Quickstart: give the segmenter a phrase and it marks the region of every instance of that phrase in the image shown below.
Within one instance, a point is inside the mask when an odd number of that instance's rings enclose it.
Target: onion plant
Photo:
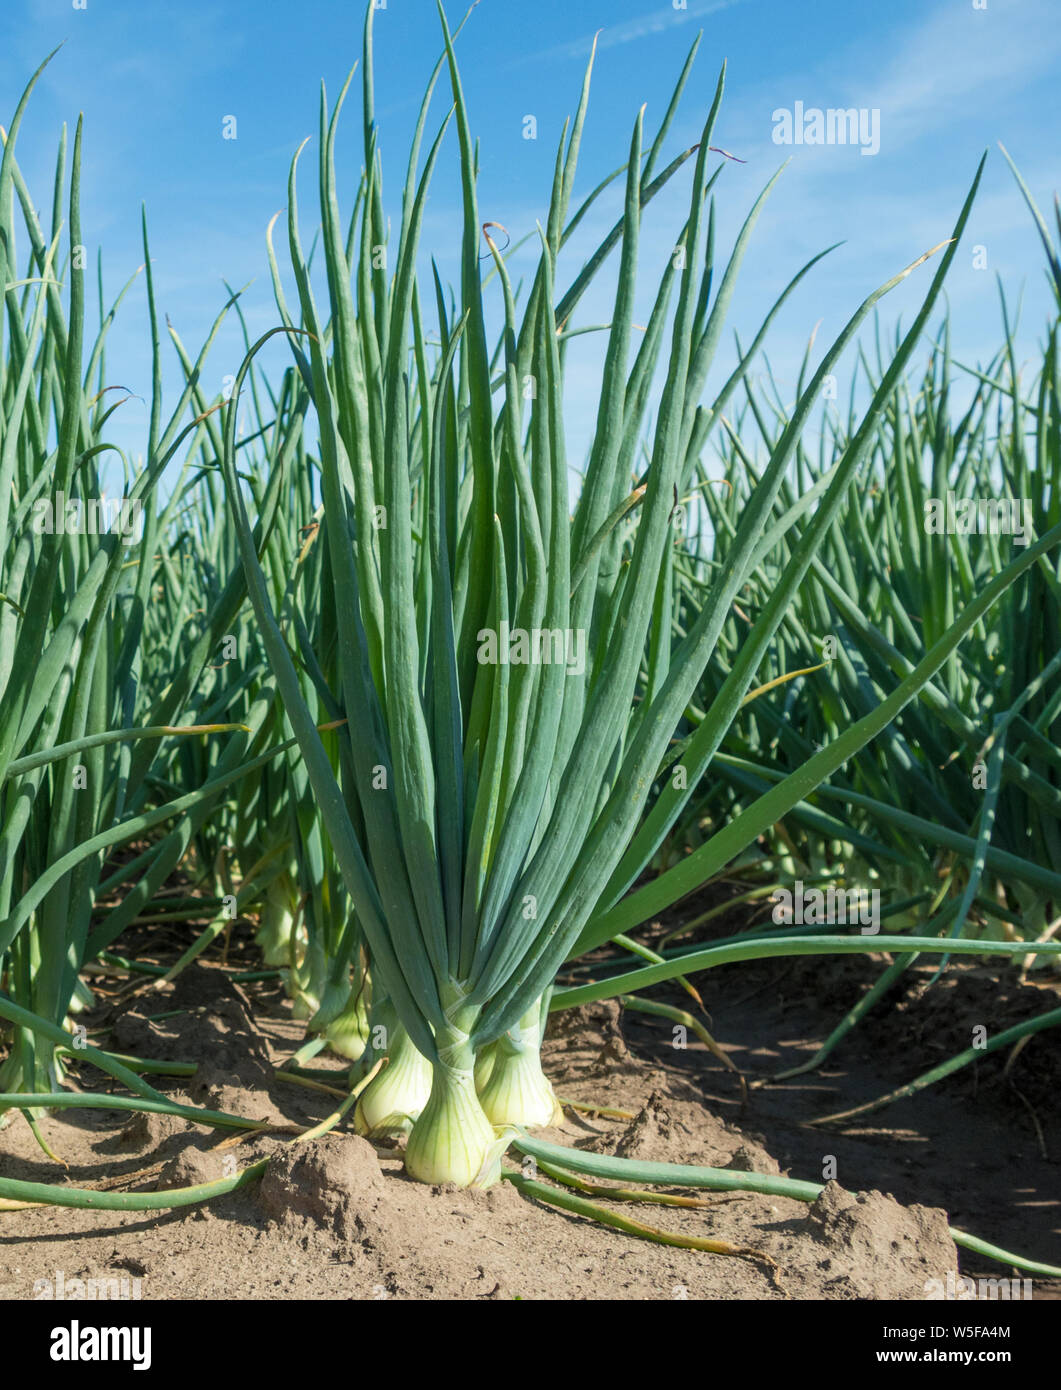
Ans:
[[[823,546],[940,292],[979,182],[979,170],[914,323],[895,351],[759,616],[674,770],[668,750],[740,591],[757,564],[763,536],[823,382],[880,298],[932,254],[928,252],[868,297],[820,360],[748,497],[731,547],[686,632],[672,629],[679,491],[749,362],[746,354],[712,407],[701,399],[748,239],[771,181],[751,211],[715,288],[712,141],[724,87],[720,75],[693,158],[688,213],[660,275],[649,321],[635,349],[632,319],[643,210],[665,175],[653,176],[690,64],[647,152],[642,112],[632,124],[621,222],[561,294],[557,288],[564,243],[582,213],[569,215],[590,78],[560,145],[535,274],[521,304],[478,202],[476,151],[451,36],[442,15],[444,53],[428,85],[410,154],[396,244],[386,241],[373,87],[370,7],[362,62],[364,169],[351,218],[342,224],[334,158],[336,126],[350,80],[331,112],[322,94],[319,146],[320,220],[328,312],[323,314],[301,239],[295,156],[288,185],[287,241],[298,301],[292,310],[273,259],[278,313],[317,418],[322,538],[328,561],[319,602],[334,607],[334,668],[329,681],[306,629],[286,628],[258,554],[236,465],[237,404],[225,410],[224,473],[256,620],[306,772],[371,955],[374,1007],[392,1009],[410,1043],[431,1064],[431,1090],[409,1134],[405,1165],[417,1179],[470,1184],[487,1176],[498,1125],[547,1122],[555,1104],[537,1056],[543,1017],[562,963],[648,918],[728,862],[885,727],[920,692],[1009,585],[1061,538],[1057,526],[1004,568],[946,623],[919,663],[850,728],[757,799],[680,864],[629,894],[707,770],[787,612]],[[613,249],[618,257],[614,310],[606,328],[597,424],[577,500],[570,506],[564,411],[565,342],[584,289]],[[458,148],[463,207],[460,294],[449,299],[435,266],[424,294],[418,258],[425,201],[451,125]],[[311,668],[343,717],[337,758],[322,740],[301,674]],[[446,66],[453,106],[423,154],[432,92]],[[505,325],[496,362],[487,346],[489,308]],[[816,943],[816,949],[881,949],[854,936]],[[805,513],[799,503],[786,509],[771,535],[784,536]],[[623,978],[578,992],[580,998],[627,992]],[[634,976],[668,979],[681,970],[663,962]],[[249,353],[235,384],[239,392],[267,335]],[[662,381],[654,422],[647,423],[653,385]]]
[[[702,841],[704,829],[733,816],[875,707],[893,679],[907,675],[968,602],[1025,546],[1060,519],[1058,322],[1048,324],[1039,374],[1028,384],[1018,375],[1010,315],[1003,299],[1004,346],[990,363],[972,368],[953,362],[949,320],[932,340],[928,365],[916,381],[897,380],[859,474],[756,676],[764,688],[785,689],[746,708],[730,730],[710,792],[693,797],[667,851],[669,857]],[[744,901],[762,900],[793,881],[880,889],[888,927],[1002,940],[1046,940],[1056,932],[1061,884],[1057,739],[1061,634],[1057,553],[1042,556],[974,628],[975,641],[953,653],[913,703],[767,834],[767,848],[743,865]],[[702,520],[680,560],[673,623],[681,636],[690,628],[733,541],[749,498],[792,413],[767,367],[763,388],[746,375],[740,405],[717,437],[722,466],[698,459],[687,484],[703,494]],[[755,564],[686,717],[685,732],[700,725],[741,650],[752,618],[766,607],[794,552],[793,532],[783,535],[785,513],[795,506],[808,513],[826,491],[857,429],[856,390],[874,391],[886,372],[878,331],[875,365],[862,353],[845,416],[826,414],[815,454],[798,445],[795,476],[782,487]],[[919,958],[912,950],[897,955],[809,1061],[782,1076],[803,1072],[819,1064]],[[1017,525],[976,533],[940,530],[949,494]],[[1017,173],[1046,249],[1050,282],[1061,305],[1058,253],[1045,222]],[[747,936],[822,935],[828,926],[752,928]],[[910,1085],[917,1090],[973,1059],[963,1054]],[[1057,1024],[1056,1010],[1017,1026],[1015,1038]],[[958,375],[973,383],[961,411],[953,406]],[[1014,954],[1013,963],[1026,968],[1049,957]],[[674,960],[697,952],[696,945],[673,949]]]
[[[234,293],[194,359],[171,328],[184,388],[163,424],[160,331],[144,233],[153,386],[144,466],[122,480],[146,516],[142,538],[31,528],[37,501],[99,494],[111,414],[103,348],[116,304],[88,348],[76,133],[68,194],[62,145],[47,236],[13,156],[29,88],[4,139],[0,189],[0,1021],[10,1032],[0,1076],[0,1110],[87,1107],[168,1113],[208,1127],[256,1130],[258,1121],[181,1104],[155,1091],[130,1063],[71,1035],[67,1014],[88,997],[81,974],[137,922],[209,920],[165,977],[207,949],[239,910],[259,912],[259,946],[279,966],[310,1035],[355,1062],[348,1096],[302,1143],[353,1114],[363,1134],[407,1131],[406,1168],[422,1181],[490,1182],[510,1141],[567,1187],[594,1193],[578,1174],[815,1198],[820,1188],[798,1180],[580,1154],[527,1137],[559,1113],[538,1055],[548,1013],[746,959],[869,952],[1058,957],[1061,942],[909,934],[754,932],[675,955],[652,952],[626,935],[773,838],[793,857],[803,844],[777,826],[799,821],[875,863],[916,866],[910,842],[929,821],[903,804],[891,757],[939,821],[930,842],[971,863],[944,914],[918,916],[922,933],[962,927],[986,874],[1053,894],[1056,809],[1055,695],[1058,409],[1056,328],[1035,396],[1022,395],[1010,350],[982,373],[974,407],[953,427],[944,408],[952,365],[945,337],[917,394],[904,385],[971,211],[979,169],[950,237],[867,296],[786,407],[763,401],[749,375],[772,321],[819,256],[798,270],[717,392],[705,393],[750,235],[776,175],[751,207],[725,265],[716,260],[715,197],[729,157],[711,167],[725,72],[719,76],[698,142],[661,163],[697,46],[650,141],[638,113],[624,162],[572,210],[593,59],[559,149],[533,273],[524,293],[478,202],[478,155],[447,21],[409,156],[396,238],[386,231],[368,8],[362,71],[364,167],[348,219],[341,214],[334,141],[349,80],[333,110],[322,94],[318,159],[321,261],[315,272],[302,243],[294,157],[286,225],[293,297],[268,239],[279,326],[247,348],[231,400],[211,400],[203,387],[205,358]],[[894,579],[924,488],[916,462],[935,448],[934,479],[984,477],[993,427],[1007,486],[1045,498],[1036,538],[1013,555],[994,545],[974,564],[952,546],[943,577]],[[816,464],[803,443],[827,382],[886,292],[938,254],[915,321],[864,373],[869,401],[832,426]],[[132,1211],[184,1206],[242,1187],[264,1171],[265,1159],[222,1181],[160,1194],[107,1192],[0,1179],[0,1210],[37,1202]],[[593,440],[572,500],[564,380],[571,337],[598,332],[603,361]],[[421,232],[431,180],[455,142],[462,203],[459,288],[421,261]],[[687,213],[652,275],[648,323],[633,323],[643,217],[656,193],[677,178],[689,180]],[[978,813],[931,762],[952,746],[986,755],[989,792]],[[574,272],[566,270],[574,236],[616,178],[624,190],[618,222]],[[642,959],[605,977],[556,989],[558,973],[611,940]],[[722,441],[730,493],[706,492],[714,534],[709,555],[683,501],[712,475],[711,442]],[[673,1244],[674,1238],[507,1170],[525,1193]],[[615,268],[614,310],[605,326],[575,322],[586,291],[607,264]],[[130,1094],[64,1088],[62,1058],[78,1054]],[[1004,625],[1046,620],[1041,643],[1000,671]],[[286,338],[293,361],[274,391],[254,359],[274,333]],[[842,656],[822,671],[812,640],[840,627]],[[1057,1273],[955,1231],[959,1244],[1035,1271]],[[726,423],[742,393],[763,453]],[[431,101],[445,71],[451,108],[428,140]],[[1014,820],[993,840],[993,813],[1012,791]],[[850,500],[862,488],[881,499],[869,521]],[[912,632],[901,601],[919,603],[924,625]],[[29,243],[20,272],[15,207]],[[691,818],[707,830],[681,855]],[[691,1238],[692,1247],[735,1254],[725,1243]],[[995,1037],[999,1048],[1052,1018]],[[1059,292],[1058,257],[1038,217]],[[173,902],[178,869],[192,891]]]
[[[1056,478],[1057,368],[1052,331],[1034,401],[1026,403],[1012,369],[1012,340],[957,421],[950,420],[953,364],[945,328],[915,393],[902,382],[885,410],[875,447],[758,676],[765,682],[795,670],[804,675],[779,704],[760,700],[746,712],[719,770],[742,794],[800,762],[820,743],[870,709],[890,680],[907,672],[958,611],[1021,545],[1005,535],[933,535],[925,525],[949,494],[1013,508],[1035,520],[1029,541],[1059,515]],[[915,894],[944,874],[956,899],[971,884],[981,910],[1029,936],[1043,929],[1060,885],[1056,732],[1059,623],[1056,561],[1040,561],[976,630],[977,643],[959,651],[875,745],[860,752],[805,811],[805,833],[793,827],[799,846],[859,841],[864,863],[904,894]],[[784,411],[776,401],[766,402],[749,388],[750,409],[726,440],[726,472],[734,493],[710,498],[712,518],[724,553],[758,469],[745,441],[761,428],[770,448],[783,426]],[[849,431],[835,421],[823,458],[800,457],[801,473],[786,501],[819,495],[844,448]],[[744,594],[743,615],[762,607],[790,554],[791,543],[782,539],[762,559]],[[743,619],[734,615],[702,701],[741,642]],[[708,582],[692,579],[678,627],[690,621]],[[782,853],[808,873],[816,867],[793,840]],[[1029,639],[1013,650],[1012,632],[1023,631]],[[847,828],[835,820],[841,803],[847,806]],[[689,712],[693,723],[703,716],[699,700]],[[972,898],[955,923],[957,931],[967,919]],[[998,891],[1007,883],[1013,895],[1008,904]],[[1021,418],[1032,420],[1030,438]]]
[[[131,280],[108,309],[98,271],[99,326],[93,338],[86,326],[91,295],[80,214],[81,124],[68,151],[65,131],[60,142],[50,223],[43,225],[15,158],[16,140],[38,69],[5,135],[0,175],[0,281],[5,289],[0,335],[0,979],[0,1019],[14,1026],[0,1074],[0,1092],[56,1092],[63,1067],[54,1032],[37,1031],[34,1019],[54,1029],[91,998],[78,972],[100,956],[160,889],[243,762],[247,735],[273,707],[274,690],[265,687],[244,733],[215,689],[209,661],[244,599],[242,570],[231,567],[214,605],[199,613],[193,577],[167,549],[181,498],[180,486],[165,503],[157,491],[166,468],[183,450],[185,471],[201,458],[209,440],[202,416],[183,424],[194,390],[189,383],[168,420],[163,415],[158,325],[145,232],[145,275],[152,330],[152,391],[145,464],[136,472],[108,437],[108,423],[123,401],[106,378],[106,336]],[[182,739],[209,743],[199,778],[175,788],[172,751]],[[119,459],[121,495],[107,507],[105,462]],[[108,853],[142,837],[150,842],[108,864]],[[197,378],[221,318],[191,370]],[[228,743],[207,736],[235,731]]]

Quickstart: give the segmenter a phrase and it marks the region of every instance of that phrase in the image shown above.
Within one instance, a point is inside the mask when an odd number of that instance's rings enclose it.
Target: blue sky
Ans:
[[[787,305],[771,339],[770,358],[783,390],[792,385],[804,345],[818,323],[818,345],[836,333],[866,293],[948,234],[984,148],[992,151],[978,204],[948,285],[957,357],[986,360],[1001,340],[996,272],[1013,300],[1025,293],[1019,348],[1032,361],[1048,306],[1037,237],[995,142],[1004,142],[1045,210],[1061,182],[1057,145],[1061,99],[1061,26],[1057,0],[931,0],[853,6],[840,0],[688,0],[684,11],[666,0],[479,0],[457,48],[474,128],[481,138],[480,214],[523,236],[545,212],[556,145],[564,118],[574,110],[593,33],[601,33],[575,203],[624,158],[637,108],[647,102],[646,128],[653,133],[690,43],[702,28],[700,54],[669,144],[671,154],[696,140],[724,57],[728,63],[726,98],[714,141],[747,162],[728,165],[718,185],[719,247],[725,250],[758,192],[785,157],[792,157],[760,220],[729,321],[747,341],[780,288],[814,251],[843,239]],[[38,85],[19,138],[19,161],[41,209],[49,207],[57,131],[84,111],[83,223],[90,256],[102,243],[109,296],[140,263],[139,209],[146,202],[158,301],[193,353],[224,298],[222,280],[250,287],[242,301],[253,332],[276,323],[264,252],[266,222],[285,204],[288,163],[300,140],[316,133],[319,81],[334,96],[360,51],[361,0],[185,0],[167,4],[125,0],[5,0],[0,18],[0,120],[6,127],[28,75],[55,44],[66,41]],[[389,0],[376,16],[377,105],[389,206],[394,209],[422,88],[441,48],[435,0]],[[775,145],[773,112],[804,106],[879,109],[880,152],[868,157],[852,145]],[[424,229],[424,245],[455,273],[459,223],[456,140],[448,133]],[[110,338],[110,378],[146,396],[150,387],[143,289],[136,286]],[[643,308],[682,220],[689,179],[680,177],[646,215],[641,275]],[[599,339],[586,336],[570,359],[571,463],[579,463],[593,419]],[[340,177],[349,207],[360,170],[360,108],[350,101],[339,150]],[[559,280],[569,282],[591,240],[614,222],[621,194],[617,186],[592,218]],[[882,320],[908,319],[929,278],[924,269],[883,302]],[[147,422],[144,408],[131,400],[114,420],[119,442],[135,453]],[[222,336],[207,376],[212,391],[239,365],[235,331]],[[303,233],[308,242],[314,225],[314,150],[302,164]],[[606,278],[583,309],[583,323],[607,319],[610,289]],[[973,269],[973,246],[986,247],[988,271]],[[449,100],[442,82],[432,112],[441,120]],[[238,139],[222,139],[223,119],[236,116]],[[528,114],[537,118],[538,140],[522,138]],[[453,3],[446,10],[454,27],[465,9]],[[178,380],[175,357],[168,356],[167,381]]]

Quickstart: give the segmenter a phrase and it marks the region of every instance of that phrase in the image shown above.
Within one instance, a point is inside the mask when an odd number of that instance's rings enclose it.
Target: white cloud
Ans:
[[[597,42],[598,50],[641,40],[656,34],[670,32],[679,25],[747,2],[747,0],[691,0],[686,9],[675,9],[671,4],[663,3],[656,9],[614,26],[605,26],[600,30]],[[550,59],[587,59],[593,39],[593,34],[587,34],[578,39],[565,42],[547,50],[527,55],[517,61],[513,66]]]
[[[1034,0],[993,0],[988,10],[949,6],[938,10],[906,38],[877,81],[870,81],[865,85],[866,101],[879,108],[892,126],[892,140],[922,137],[930,129],[976,117],[982,97],[989,96],[993,105],[1004,92],[1019,91],[1025,84],[1053,69],[1061,52],[1061,29],[1055,4]]]

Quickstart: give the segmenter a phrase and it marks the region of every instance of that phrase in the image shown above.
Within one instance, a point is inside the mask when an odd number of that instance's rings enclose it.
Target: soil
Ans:
[[[625,1118],[565,1109],[565,1124],[541,1137],[603,1153],[831,1180],[815,1204],[749,1194],[711,1195],[696,1209],[603,1202],[613,1212],[670,1231],[727,1242],[751,1253],[722,1255],[659,1245],[525,1198],[506,1182],[481,1192],[420,1185],[403,1176],[400,1151],[370,1145],[345,1128],[296,1146],[284,1132],[236,1139],[173,1117],[104,1110],[65,1110],[41,1118],[41,1132],[66,1169],[47,1158],[20,1116],[0,1132],[0,1173],[11,1178],[144,1192],[213,1181],[261,1157],[272,1159],[263,1180],[200,1206],[162,1213],[114,1213],[50,1207],[0,1213],[0,1299],[31,1299],[46,1280],[128,1278],[144,1299],[925,1299],[927,1281],[958,1273],[998,1278],[1014,1272],[954,1248],[947,1222],[1044,1262],[1061,1262],[1061,1118],[1048,1102],[1057,1094],[1059,1063],[1049,1031],[1032,1038],[1005,1077],[1006,1053],[992,1054],[919,1095],[839,1126],[811,1126],[814,1117],[882,1095],[968,1045],[974,1022],[994,1030],[1057,1005],[1057,983],[1005,984],[984,967],[955,964],[926,992],[932,969],[912,971],[816,1071],[776,1084],[766,1078],[807,1058],[878,975],[882,959],[745,963],[696,976],[715,1037],[751,1083],[744,1101],[738,1080],[693,1036],[676,1048],[671,1022],[603,1003],[554,1014],[543,1057],[561,1099],[625,1112]],[[275,1079],[274,1069],[300,1046],[304,1032],[275,983],[237,985],[217,966],[195,964],[170,986],[108,996],[87,1023],[108,1028],[104,1045],[139,1056],[199,1063],[195,1077],[152,1082],[176,1098],[290,1127],[316,1125],[340,1102],[323,1092]],[[98,1091],[111,1084],[89,1066],[78,1068],[79,1084]],[[678,988],[664,987],[653,995],[684,1009],[692,1001]],[[1061,1284],[1035,1279],[1035,1298],[1061,1297]],[[341,1088],[346,1065],[323,1054],[312,1065],[332,1068]]]

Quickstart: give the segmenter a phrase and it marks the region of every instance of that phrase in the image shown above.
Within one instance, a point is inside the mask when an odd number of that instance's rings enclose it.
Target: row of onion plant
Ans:
[[[669,853],[695,845],[710,825],[731,815],[872,709],[892,681],[913,669],[958,613],[1007,562],[1061,518],[1061,423],[1056,320],[1046,326],[1040,371],[1023,385],[1016,364],[1013,329],[1003,300],[1004,347],[988,364],[963,366],[952,361],[948,320],[932,341],[928,364],[916,382],[899,381],[883,412],[878,438],[758,673],[768,686],[798,673],[779,700],[752,703],[731,730],[711,794],[693,799]],[[766,847],[741,867],[742,899],[770,909],[771,895],[794,882],[880,891],[890,928],[1009,941],[1050,939],[1057,930],[1061,879],[1057,672],[1061,669],[1058,558],[1043,554],[895,721],[771,831]],[[674,620],[679,633],[692,624],[763,466],[754,440],[768,457],[790,414],[767,365],[763,388],[745,378],[743,404],[719,436],[722,488],[710,486],[711,465],[697,464],[708,520],[682,559],[682,583]],[[793,553],[791,540],[767,531],[757,567],[733,612],[687,720],[695,728]],[[846,417],[826,416],[815,457],[800,447],[795,478],[783,486],[774,514],[822,495],[858,425],[853,403]],[[878,981],[807,1065],[817,1065],[919,958],[912,951],[883,966]],[[1047,252],[1050,279],[1061,303],[1057,253],[1044,222],[1025,188]],[[878,339],[876,364],[861,356],[865,389],[875,389],[885,371]],[[1023,1025],[1010,1041],[1059,1022],[1054,1009]],[[956,375],[972,382],[962,410],[953,407]],[[1027,954],[1013,965],[1049,967],[1047,957]],[[947,526],[947,495],[956,518]]]
[[[162,432],[157,393],[147,466],[134,485],[146,491],[183,443],[187,474],[159,514],[166,548],[184,523],[192,553],[140,551],[144,604],[156,579],[172,625],[149,618],[142,627],[169,655],[150,703],[100,715],[90,747],[131,744],[128,784],[140,799],[47,864],[3,921],[0,948],[26,940],[38,905],[63,876],[119,843],[147,840],[118,872],[126,889],[80,943],[68,932],[57,946],[71,977],[142,913],[193,845],[200,881],[225,888],[229,844],[244,888],[277,902],[276,932],[263,907],[263,947],[287,953],[290,987],[319,1032],[371,1004],[370,1054],[385,1047],[390,1065],[353,1089],[363,1127],[411,1122],[405,1166],[422,1181],[491,1182],[508,1143],[575,1172],[597,1161],[526,1135],[557,1113],[538,1055],[546,1012],[746,958],[888,950],[1028,952],[1024,943],[835,935],[704,948],[679,962],[657,958],[593,984],[554,987],[563,965],[647,921],[744,853],[912,703],[1011,586],[1061,539],[1057,526],[992,575],[858,720],[741,807],[688,857],[641,881],[713,765],[838,517],[939,296],[979,184],[979,169],[950,238],[887,281],[859,306],[809,378],[747,499],[724,559],[684,632],[669,620],[679,601],[680,495],[788,290],[712,403],[703,399],[744,254],[772,178],[748,214],[728,261],[716,267],[714,194],[727,163],[711,164],[725,76],[720,74],[698,143],[659,167],[693,56],[650,143],[638,114],[622,169],[623,213],[596,250],[567,280],[565,247],[608,180],[571,212],[590,77],[561,140],[532,282],[521,294],[478,204],[478,158],[450,31],[419,115],[395,239],[386,235],[368,9],[362,70],[364,169],[348,221],[342,222],[335,166],[336,109],[322,98],[319,153],[321,279],[303,249],[294,161],[288,187],[287,237],[293,293],[269,244],[280,325],[249,348],[230,399],[210,403],[201,395],[202,359],[182,356],[186,386],[171,426]],[[826,381],[883,295],[935,256],[920,313],[896,346],[812,510],[783,490]],[[592,447],[573,505],[566,452],[565,365],[579,303],[606,262],[616,270]],[[457,147],[462,208],[460,288],[448,294],[436,266],[421,274],[420,241],[426,197],[451,132]],[[738,598],[761,562],[767,527],[771,546],[791,534],[791,555],[693,731],[673,750]],[[634,330],[642,215],[661,187],[688,177],[688,212],[656,277],[648,324]],[[0,1179],[0,1200],[147,1209],[195,1202],[255,1179],[262,1166],[183,1192],[114,1194]],[[787,1180],[679,1167],[673,1175],[612,1159],[631,1180],[747,1187],[810,1199],[819,1189]],[[250,1128],[255,1122],[170,1102],[112,1056],[88,1047],[82,1053],[134,1092],[127,1106],[169,1110],[204,1123]],[[170,744],[156,769],[146,731],[173,731],[171,716],[189,710],[239,716],[221,744]],[[255,393],[255,353],[280,334],[294,357],[275,397],[263,385],[252,438],[240,434],[241,409]],[[0,1013],[28,1039],[70,1044],[59,1017],[1,996]],[[32,455],[43,487],[71,471],[88,439],[68,417],[66,453]],[[118,1104],[114,1094],[71,1094],[50,1077],[43,1093],[21,1091],[21,1107]],[[425,150],[432,95],[445,70],[452,106]],[[77,349],[66,345],[63,378],[75,403],[85,395]],[[200,610],[192,628],[167,644],[186,602]],[[17,671],[40,701],[46,673]],[[497,352],[487,346],[490,316],[503,323]],[[42,735],[42,766],[65,751]]]

